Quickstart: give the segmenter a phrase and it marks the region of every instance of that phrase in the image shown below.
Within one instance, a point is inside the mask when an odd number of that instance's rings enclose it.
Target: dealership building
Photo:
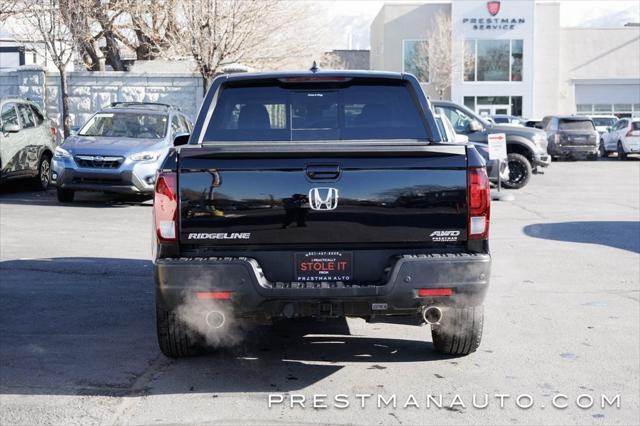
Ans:
[[[482,114],[510,114],[532,118],[555,114],[615,114],[619,116],[640,116],[640,25],[631,23],[617,28],[577,28],[560,26],[560,3],[513,0],[496,1],[452,0],[435,3],[385,4],[371,25],[371,69],[410,72],[419,78],[426,93],[433,99],[441,98],[464,104]],[[438,39],[437,33],[449,33],[448,49],[439,49],[429,45]],[[451,76],[450,83],[443,85],[442,71]]]

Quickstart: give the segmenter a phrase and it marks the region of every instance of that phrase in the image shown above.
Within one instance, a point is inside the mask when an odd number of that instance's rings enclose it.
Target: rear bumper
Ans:
[[[586,157],[592,155],[597,155],[599,149],[598,145],[563,145],[559,146],[554,144],[549,146],[549,153],[554,156],[563,157],[570,157],[581,158]]]
[[[330,311],[332,316],[359,316],[410,315],[418,313],[421,307],[436,304],[440,306],[473,305],[482,304],[489,284],[491,259],[489,254],[444,254],[434,255],[404,256],[397,261],[385,285],[344,285],[313,283],[271,283],[266,280],[255,260],[246,258],[158,259],[155,264],[155,275],[158,301],[171,310],[188,299],[193,301],[196,292],[227,291],[232,292],[231,300],[223,302],[232,304],[234,313],[241,317],[272,319],[285,316],[317,316]],[[418,297],[419,288],[453,288],[453,296]]]
[[[623,139],[622,143],[624,151],[629,154],[631,154],[640,153],[640,137],[628,137],[624,139]]]

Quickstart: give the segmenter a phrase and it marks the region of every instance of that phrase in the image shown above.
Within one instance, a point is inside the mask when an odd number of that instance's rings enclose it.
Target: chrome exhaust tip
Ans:
[[[218,311],[210,311],[205,315],[205,320],[209,328],[213,329],[217,329],[222,328],[225,323],[226,319],[224,314]]]
[[[425,307],[422,311],[422,317],[425,323],[430,325],[439,324],[442,318],[442,312],[440,308],[434,306]]]

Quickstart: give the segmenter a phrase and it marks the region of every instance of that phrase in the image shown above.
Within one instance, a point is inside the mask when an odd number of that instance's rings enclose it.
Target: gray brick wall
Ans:
[[[121,101],[137,101],[166,103],[176,105],[191,119],[195,119],[203,95],[202,80],[199,74],[156,74],[121,72],[70,72],[67,76],[70,114],[73,128],[80,126],[96,111],[112,102]],[[60,83],[59,76],[54,73],[45,73],[41,68],[32,66],[22,66],[17,71],[0,73],[0,97],[11,96],[26,97],[46,107],[47,115],[61,126],[61,114]]]

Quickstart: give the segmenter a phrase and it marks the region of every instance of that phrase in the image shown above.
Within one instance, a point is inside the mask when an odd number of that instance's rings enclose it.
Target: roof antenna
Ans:
[[[311,69],[310,67],[310,71],[313,73],[316,73],[319,69],[317,65],[315,60],[314,60]]]

